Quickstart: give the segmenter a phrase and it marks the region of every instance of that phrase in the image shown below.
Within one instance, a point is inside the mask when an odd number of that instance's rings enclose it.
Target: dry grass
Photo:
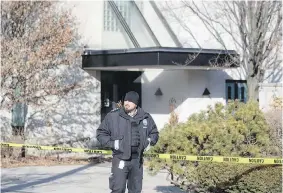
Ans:
[[[0,167],[3,168],[8,168],[28,166],[43,166],[64,165],[68,165],[87,164],[91,163],[96,164],[111,161],[111,156],[97,155],[92,154],[92,155],[77,153],[79,154],[75,154],[75,153],[70,156],[66,156],[66,153],[63,152],[61,153],[42,150],[38,153],[35,155],[25,155],[26,154],[25,150],[21,148],[9,147],[1,147],[1,160]]]
[[[170,114],[169,121],[169,125],[176,126],[179,122],[179,116],[175,111],[176,107],[175,104],[170,104],[169,109],[170,107]]]
[[[282,118],[282,110],[280,109],[273,109],[265,113],[266,120],[269,126],[270,130],[270,137],[271,137],[274,144],[275,145],[278,147],[279,147],[280,153],[281,156],[282,154]]]
[[[84,160],[76,158],[61,158],[59,161],[57,158],[53,157],[47,157],[47,158],[32,156],[27,156],[29,157],[20,158],[22,157],[17,158],[13,157],[15,158],[10,157],[8,158],[2,158],[1,161],[1,168],[10,168],[14,167],[31,166],[46,166],[59,165],[63,165],[86,164],[91,162],[88,160]]]
[[[95,164],[106,162],[109,162],[113,159],[109,156],[101,156],[85,158],[75,157],[65,157],[61,158],[53,157],[47,157],[31,156],[27,156],[25,157],[6,157],[1,159],[1,163],[0,164],[1,168],[10,168],[28,166],[44,166],[65,165],[80,165],[92,163]]]

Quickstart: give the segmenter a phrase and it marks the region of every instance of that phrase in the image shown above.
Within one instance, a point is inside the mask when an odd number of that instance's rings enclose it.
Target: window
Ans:
[[[111,7],[108,2],[109,1],[104,1],[104,31],[120,31],[119,26],[119,21],[116,17],[115,13],[113,12]],[[122,15],[126,21],[129,26],[130,24],[130,2],[128,1],[118,0],[114,0],[115,3]]]
[[[245,80],[226,80],[226,101],[231,100],[239,99],[242,102],[246,102],[247,100],[247,84]]]

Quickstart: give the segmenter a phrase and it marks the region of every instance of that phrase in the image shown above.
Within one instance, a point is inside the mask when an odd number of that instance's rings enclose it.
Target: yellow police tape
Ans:
[[[283,163],[283,159],[279,158],[250,158],[236,157],[214,156],[193,156],[187,155],[165,154],[151,154],[145,153],[144,157],[149,158],[169,159],[172,160],[186,160],[191,161],[210,162],[227,163],[227,162],[231,163],[252,164],[261,164],[278,165],[282,165]],[[49,146],[31,145],[23,144],[9,143],[5,143],[1,142],[1,147],[18,147],[33,148],[39,150],[53,150],[57,151],[76,152],[82,152],[96,154],[112,155],[112,151],[102,150],[85,149],[81,148],[75,148],[55,147]]]

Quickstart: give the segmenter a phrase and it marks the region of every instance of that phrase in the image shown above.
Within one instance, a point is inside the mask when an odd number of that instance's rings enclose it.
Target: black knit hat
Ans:
[[[124,101],[128,101],[132,102],[137,105],[138,105],[139,101],[139,94],[138,93],[134,91],[129,91],[131,92],[126,93],[124,100]]]

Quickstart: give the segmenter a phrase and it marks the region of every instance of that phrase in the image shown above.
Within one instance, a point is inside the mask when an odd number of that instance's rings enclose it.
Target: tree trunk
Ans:
[[[259,97],[259,86],[258,81],[256,77],[250,77],[250,75],[247,79],[248,94],[247,98],[249,99],[247,100],[253,100],[257,101]]]

